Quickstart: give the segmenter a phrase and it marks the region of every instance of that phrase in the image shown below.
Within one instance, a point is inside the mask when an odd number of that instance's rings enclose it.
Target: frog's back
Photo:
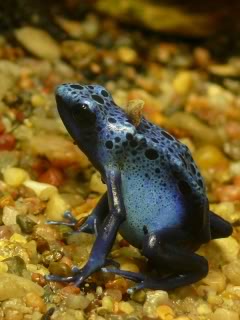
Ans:
[[[126,149],[125,158],[123,162],[124,166],[122,173],[124,200],[127,211],[127,220],[123,225],[121,229],[122,234],[134,245],[138,247],[147,227],[147,232],[153,232],[162,228],[167,228],[184,227],[189,226],[193,229],[195,228],[200,231],[201,227],[206,229],[206,238],[208,238],[208,210],[207,199],[205,195],[205,190],[204,183],[199,171],[192,158],[188,148],[162,129],[150,123],[143,118],[137,129],[138,134],[145,138],[138,144],[132,136]]]

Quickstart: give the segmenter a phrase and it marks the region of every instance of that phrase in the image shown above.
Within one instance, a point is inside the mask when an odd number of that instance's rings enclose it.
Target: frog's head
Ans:
[[[124,146],[137,135],[135,127],[128,118],[127,114],[120,108],[116,106],[110,94],[104,87],[97,85],[62,84],[56,88],[56,98],[58,110],[63,122],[71,136],[76,142],[80,148],[90,159],[96,167],[103,163],[110,163],[116,155],[119,159],[119,154],[124,152]]]

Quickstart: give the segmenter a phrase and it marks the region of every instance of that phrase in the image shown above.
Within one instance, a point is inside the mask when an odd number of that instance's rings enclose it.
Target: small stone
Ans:
[[[104,296],[102,300],[102,307],[103,307],[109,311],[110,312],[112,312],[114,307],[114,301],[112,297],[108,296]]]
[[[47,219],[51,220],[55,220],[59,221],[63,220],[63,213],[67,210],[69,209],[69,205],[64,201],[64,199],[57,193],[53,195],[48,202],[45,212]]]
[[[90,300],[84,296],[80,294],[79,295],[69,294],[66,299],[66,306],[69,308],[74,309],[78,309],[83,310],[87,308],[90,302]]]
[[[42,298],[38,295],[33,292],[30,292],[26,294],[25,298],[26,304],[28,307],[32,307],[34,309],[43,313],[46,311],[46,306]]]
[[[32,94],[31,101],[32,106],[37,108],[39,107],[43,107],[45,106],[47,102],[44,96],[39,94],[34,94],[33,96]]]
[[[118,306],[120,311],[124,312],[126,314],[130,314],[134,312],[134,307],[128,302],[123,301],[119,302]]]
[[[193,85],[193,76],[191,72],[187,71],[180,71],[176,76],[173,82],[173,87],[176,93],[180,95],[185,95],[189,93]]]
[[[169,301],[168,294],[167,292],[160,290],[158,290],[154,291],[148,291],[146,294],[146,300],[143,306],[143,314],[149,317],[157,317],[157,307],[161,305],[167,305],[168,301]]]
[[[135,62],[137,58],[137,54],[135,50],[131,48],[127,47],[121,47],[117,49],[117,54],[120,60],[124,63],[133,63]]]
[[[100,173],[96,172],[92,175],[90,182],[90,189],[95,192],[102,194],[105,192],[106,192],[106,185],[101,181],[101,177]]]
[[[197,313],[200,315],[206,315],[211,313],[212,311],[208,304],[204,303],[200,304],[197,308]]]
[[[20,215],[17,215],[16,220],[17,224],[20,226],[22,232],[27,234],[31,234],[33,231],[33,229],[36,224],[33,220],[31,220],[28,216],[22,215],[18,214]]]
[[[68,265],[64,263],[51,261],[49,265],[49,271],[52,275],[53,274],[65,277],[68,276],[70,276],[72,274],[71,269]]]
[[[17,224],[16,223],[16,218],[19,213],[14,207],[9,206],[5,206],[3,209],[3,213],[2,220],[5,226],[9,226]]]
[[[170,306],[166,305],[162,305],[158,307],[157,306],[156,312],[158,316],[159,319],[164,320],[172,320],[174,317],[174,312],[172,308]]]
[[[3,273],[8,272],[8,265],[4,262],[0,262],[0,273]]]
[[[60,58],[60,49],[58,45],[54,39],[46,32],[43,30],[36,28],[26,26],[19,29],[15,30],[15,36],[22,46],[36,56],[43,59],[51,60],[55,60]]]
[[[26,265],[23,259],[18,256],[13,256],[15,257],[11,257],[4,260],[3,261],[7,267],[9,273],[16,274],[14,275],[22,276],[23,272],[23,270],[26,270]]]
[[[13,274],[7,273],[3,273],[1,274],[0,275],[0,301],[4,301],[8,299],[17,298],[23,297],[29,292],[35,293],[36,295],[41,296],[44,294],[44,289],[35,283],[27,279]]]
[[[239,316],[237,312],[229,310],[223,308],[219,308],[217,309],[216,309],[211,318],[211,320],[239,320]]]

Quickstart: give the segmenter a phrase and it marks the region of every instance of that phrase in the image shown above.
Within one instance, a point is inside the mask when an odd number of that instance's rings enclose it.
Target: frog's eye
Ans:
[[[85,124],[86,126],[90,124],[94,124],[96,120],[96,116],[94,112],[91,110],[87,104],[78,104],[73,108],[72,113],[74,120],[78,123]]]

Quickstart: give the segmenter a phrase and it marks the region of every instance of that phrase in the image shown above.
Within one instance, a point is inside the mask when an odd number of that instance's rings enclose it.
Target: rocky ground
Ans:
[[[44,30],[28,25],[12,28],[11,36],[4,34],[0,38],[0,252],[0,319],[13,320],[31,319],[36,320],[62,319],[67,320],[137,319],[184,320],[239,320],[240,308],[240,231],[239,226],[240,202],[240,58],[237,54],[220,60],[205,47],[196,43],[165,41],[161,36],[124,27],[112,19],[92,12],[76,22],[57,15],[55,23],[65,35],[64,40]],[[47,219],[62,220],[63,211],[70,209],[77,218],[84,219],[91,211],[105,189],[98,174],[78,148],[74,145],[59,118],[53,94],[55,85],[70,81],[86,84],[97,83],[105,86],[112,94],[117,104],[126,107],[129,100],[138,99],[144,101],[144,114],[149,120],[165,128],[189,147],[205,179],[212,210],[234,224],[234,234],[229,238],[215,240],[200,248],[199,253],[208,258],[210,270],[208,276],[200,282],[171,292],[144,290],[129,296],[126,290],[134,284],[120,277],[99,272],[90,277],[84,286],[79,289],[74,286],[46,281],[43,276],[50,273],[70,276],[72,265],[83,266],[86,262],[95,237],[85,234],[66,237],[67,227],[55,227],[44,224]],[[133,271],[143,270],[146,266],[146,259],[118,235],[110,256],[120,263],[122,269]]]

